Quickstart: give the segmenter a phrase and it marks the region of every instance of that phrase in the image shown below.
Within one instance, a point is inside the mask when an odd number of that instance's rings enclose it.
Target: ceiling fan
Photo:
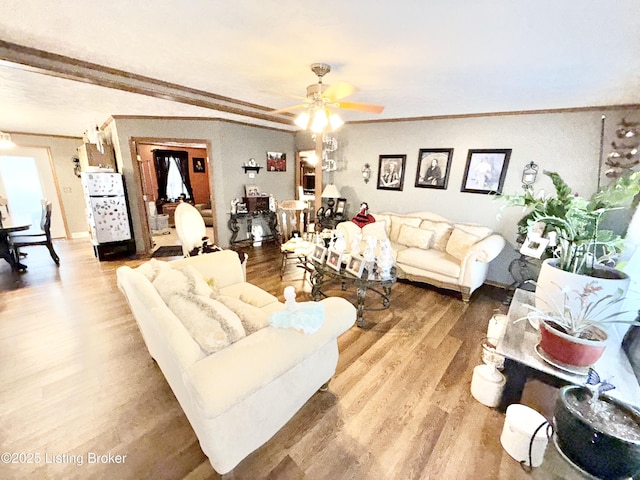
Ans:
[[[273,111],[272,113],[280,113],[300,109],[304,109],[294,121],[300,128],[309,129],[316,133],[323,132],[329,126],[333,131],[344,123],[340,117],[330,109],[334,108],[361,111],[371,113],[381,113],[385,107],[377,105],[347,101],[342,100],[355,92],[356,88],[345,82],[339,82],[331,87],[323,83],[323,77],[332,70],[329,64],[315,63],[310,66],[312,71],[318,78],[318,83],[308,86],[305,103]]]

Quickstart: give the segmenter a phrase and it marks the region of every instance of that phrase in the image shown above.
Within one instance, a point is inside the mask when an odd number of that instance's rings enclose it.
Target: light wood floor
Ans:
[[[26,248],[28,273],[15,275],[4,261],[0,266],[0,441],[3,451],[41,454],[39,464],[0,464],[0,478],[220,479],[212,469],[161,372],[149,356],[138,329],[115,282],[115,269],[122,264],[138,265],[147,259],[97,262],[87,239],[55,242],[62,264],[56,268],[44,248]],[[339,339],[340,361],[328,392],[318,392],[275,437],[241,463],[227,478],[248,479],[500,479],[553,478],[539,474],[529,475],[502,450],[499,439],[505,416],[476,402],[469,393],[472,368],[480,362],[480,343],[493,310],[505,311],[503,290],[485,286],[475,293],[470,304],[463,304],[457,295],[401,281],[394,286],[390,310],[365,313],[371,329],[352,328]],[[278,249],[270,246],[249,249],[248,279],[281,298],[284,285],[297,286],[299,301],[309,300],[309,284],[302,285],[302,271],[291,265],[280,282]],[[122,464],[88,464],[89,453],[127,455]],[[84,464],[76,466],[71,459],[80,457]]]

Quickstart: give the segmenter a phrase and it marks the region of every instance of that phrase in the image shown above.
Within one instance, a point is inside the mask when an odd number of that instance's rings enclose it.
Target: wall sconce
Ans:
[[[529,164],[525,165],[522,176],[522,186],[525,191],[532,189],[532,186],[535,182],[537,177],[538,169],[538,165],[531,161]]]
[[[370,163],[365,163],[361,170],[361,173],[365,183],[368,183],[370,179],[371,173]]]

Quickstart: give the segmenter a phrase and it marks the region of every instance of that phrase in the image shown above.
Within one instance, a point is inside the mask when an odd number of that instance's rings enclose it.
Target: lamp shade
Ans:
[[[327,184],[324,189],[321,195],[322,198],[340,198],[340,193],[337,187],[333,184]]]

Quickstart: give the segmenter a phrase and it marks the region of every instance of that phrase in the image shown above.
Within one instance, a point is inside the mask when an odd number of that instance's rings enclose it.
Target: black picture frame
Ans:
[[[406,155],[379,155],[379,162],[377,184],[377,189],[387,190],[402,191],[403,189],[404,177],[406,162]]]
[[[433,148],[431,149],[419,149],[418,162],[416,172],[415,187],[422,188],[445,189],[447,188],[454,148]]]
[[[335,214],[336,216],[341,215],[342,217],[345,213],[347,200],[346,198],[338,198],[336,203],[335,210]]]
[[[485,194],[502,194],[502,191],[512,149],[469,149],[461,188],[461,192]]]
[[[205,173],[206,169],[205,168],[205,159],[203,158],[197,157],[193,157],[192,159],[193,171],[195,173]]]

